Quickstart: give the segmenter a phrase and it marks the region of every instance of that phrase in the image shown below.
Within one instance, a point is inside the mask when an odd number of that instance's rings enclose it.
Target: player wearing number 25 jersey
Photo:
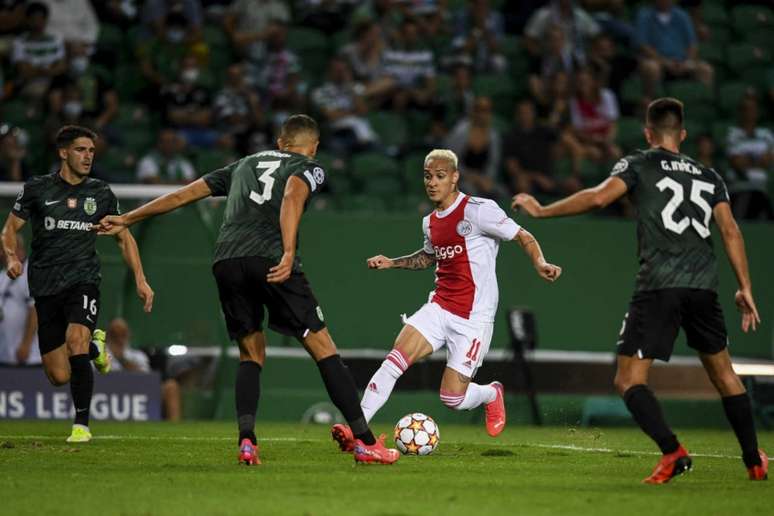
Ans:
[[[240,363],[236,381],[236,409],[239,431],[239,463],[250,465],[260,464],[254,426],[260,391],[260,374],[264,365],[266,341],[263,331],[264,312],[268,310],[268,326],[276,331],[298,339],[316,362],[329,396],[354,430],[356,462],[391,464],[398,459],[398,450],[385,448],[383,439],[375,439],[360,408],[354,380],[341,359],[323,321],[323,314],[302,271],[296,249],[298,225],[309,198],[320,190],[326,181],[325,171],[314,159],[319,141],[319,132],[316,122],[306,115],[293,115],[284,122],[277,142],[278,149],[250,155],[224,168],[214,171],[185,187],[157,199],[122,216],[108,216],[102,222],[101,233],[107,234],[151,216],[167,212],[207,196],[227,196],[226,207],[216,246],[213,269],[222,309],[230,337],[240,345]]]
[[[758,448],[750,402],[743,385],[732,369],[723,314],[717,299],[718,278],[709,222],[714,218],[740,285],[734,300],[742,313],[742,330],[756,329],[759,319],[753,296],[743,240],[730,209],[726,186],[717,173],[678,151],[686,135],[683,125],[683,104],[675,99],[664,98],[653,101],[648,107],[645,132],[650,148],[627,156],[615,165],[609,178],[600,185],[544,207],[529,195],[518,194],[512,203],[539,218],[579,214],[608,204],[626,194],[637,209],[638,254],[640,265],[634,294],[617,343],[617,371],[614,383],[636,422],[657,444],[664,455],[652,474],[643,481],[650,483],[663,483],[691,468],[691,458],[666,423],[657,400],[647,385],[648,370],[654,359],[669,360],[679,329],[683,328],[689,346],[698,351],[702,362],[722,398],[725,412],[741,446],[743,459],[752,480],[766,479],[768,459]]]

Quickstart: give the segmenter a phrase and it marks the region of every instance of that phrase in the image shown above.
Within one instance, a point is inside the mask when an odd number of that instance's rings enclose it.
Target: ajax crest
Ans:
[[[84,202],[83,206],[84,210],[87,215],[93,215],[97,212],[97,207],[96,200],[92,197],[87,197]]]
[[[472,231],[472,225],[468,220],[463,219],[457,224],[456,228],[457,234],[463,237],[469,235]]]

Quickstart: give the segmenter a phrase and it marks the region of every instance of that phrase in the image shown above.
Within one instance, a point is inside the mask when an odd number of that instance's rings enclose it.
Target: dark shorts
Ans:
[[[315,333],[326,327],[319,305],[303,273],[292,273],[289,279],[279,284],[268,283],[266,277],[270,268],[276,265],[275,261],[257,257],[245,257],[220,260],[212,266],[218,289],[220,301],[230,338],[236,340],[256,331],[261,331],[264,318],[264,306],[269,312],[268,327],[285,335],[302,338],[310,331]]]
[[[718,302],[716,292],[702,289],[678,288],[657,290],[636,292],[631,301],[619,336],[617,351],[618,355],[633,356],[669,361],[672,353],[675,340],[681,327],[685,331],[688,346],[703,354],[715,354],[727,348],[727,334],[722,310]]]
[[[69,288],[65,291],[54,295],[35,297],[35,304],[38,320],[38,333],[40,353],[43,355],[65,344],[67,326],[72,323],[88,327],[90,331],[94,331],[98,319],[100,304],[100,295],[99,288],[93,284],[80,284]]]

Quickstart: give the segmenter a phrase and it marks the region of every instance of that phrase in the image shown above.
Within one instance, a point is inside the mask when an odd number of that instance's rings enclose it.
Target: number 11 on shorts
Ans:
[[[478,354],[480,349],[481,341],[478,339],[473,339],[471,346],[466,354],[466,358],[470,359],[471,361],[476,362]]]

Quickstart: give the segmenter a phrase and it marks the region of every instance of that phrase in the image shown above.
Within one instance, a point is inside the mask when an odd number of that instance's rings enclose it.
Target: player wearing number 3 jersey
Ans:
[[[260,391],[260,374],[264,366],[266,341],[263,331],[264,310],[268,310],[268,327],[299,340],[316,362],[330,398],[353,428],[355,439],[355,461],[390,465],[398,459],[398,450],[385,448],[383,439],[375,439],[359,406],[354,380],[341,359],[323,320],[323,314],[301,269],[301,264],[296,252],[299,221],[310,197],[320,191],[326,180],[325,171],[314,159],[319,141],[319,130],[315,120],[305,115],[293,115],[284,122],[277,142],[278,150],[258,152],[211,173],[183,188],[154,200],[122,216],[109,216],[102,220],[101,234],[108,234],[154,215],[165,213],[208,196],[227,196],[226,207],[215,250],[213,270],[229,335],[240,347],[240,363],[236,379],[236,409],[239,431],[238,462],[249,465],[260,464],[254,426]]]
[[[370,420],[387,401],[397,381],[410,365],[442,348],[446,347],[447,363],[440,385],[440,399],[447,407],[457,410],[470,410],[485,405],[487,431],[492,437],[501,434],[506,423],[503,387],[498,381],[483,386],[472,381],[489,348],[498,300],[496,261],[500,241],[517,241],[531,259],[538,275],[548,281],[554,282],[561,274],[561,268],[546,262],[538,243],[532,235],[513,221],[495,202],[466,195],[457,189],[460,174],[456,155],[451,150],[437,149],[427,155],[424,164],[424,182],[427,194],[437,208],[423,219],[424,246],[410,256],[391,259],[380,255],[370,258],[367,263],[371,269],[397,268],[415,270],[435,266],[435,289],[430,295],[427,303],[406,320],[393,348],[367,385],[361,404],[366,419]],[[335,425],[332,430],[333,437],[345,452],[351,447],[351,431],[343,425]]]
[[[708,375],[721,396],[726,414],[740,444],[750,480],[766,479],[768,459],[758,448],[750,402],[742,383],[733,370],[727,347],[726,327],[716,293],[718,278],[710,233],[710,221],[714,217],[739,284],[735,299],[742,316],[742,331],[755,330],[760,321],[754,301],[742,235],[732,215],[725,184],[715,171],[680,153],[679,146],[686,136],[683,126],[683,104],[676,99],[662,98],[649,104],[646,119],[645,136],[651,148],[627,156],[616,164],[610,177],[597,187],[585,190],[547,206],[542,206],[531,196],[519,193],[512,203],[536,217],[552,217],[578,214],[605,206],[626,194],[637,209],[638,254],[640,265],[635,291],[617,343],[617,370],[614,383],[636,422],[658,445],[664,455],[652,474],[643,481],[663,484],[691,467],[691,458],[667,425],[656,398],[647,386],[648,371],[654,359],[668,361],[679,329],[683,327],[689,346],[697,350]]]

